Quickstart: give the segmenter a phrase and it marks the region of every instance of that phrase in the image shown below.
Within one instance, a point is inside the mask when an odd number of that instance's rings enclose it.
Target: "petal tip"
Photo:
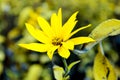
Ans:
[[[91,24],[86,25],[89,26],[89,27],[93,25]]]
[[[89,41],[87,42],[95,42],[97,40],[92,39],[94,38],[89,37]]]
[[[17,44],[18,46],[23,47],[24,44]]]
[[[37,17],[38,22],[41,18],[40,15],[39,17]]]
[[[32,25],[28,23],[25,23],[26,28],[29,29],[27,28],[32,27]]]
[[[61,12],[62,10],[62,8],[59,8],[58,12]]]
[[[66,56],[65,56],[62,58],[68,59],[70,55]]]
[[[77,15],[79,12],[80,11],[76,11],[75,13],[76,17]]]
[[[30,24],[26,22],[25,25],[32,25]]]
[[[90,41],[94,42],[97,41],[93,39]]]

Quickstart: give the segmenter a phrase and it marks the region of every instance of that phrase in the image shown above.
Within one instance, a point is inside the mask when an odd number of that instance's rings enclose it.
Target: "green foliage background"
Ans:
[[[97,25],[103,21],[113,18],[120,19],[120,0],[0,0],[0,80],[54,80],[53,74],[52,71],[52,63],[49,59],[46,54],[29,51],[25,49],[21,48],[16,44],[20,43],[24,43],[35,42],[35,40],[26,30],[25,26],[25,22],[29,22],[34,25],[37,25],[36,21],[36,17],[40,15],[47,19],[49,22],[52,13],[57,11],[60,7],[62,8],[63,16],[63,24],[70,16],[70,15],[77,11],[79,11],[79,13],[77,17],[78,21],[78,22],[75,28],[89,24],[89,23],[92,24],[92,27],[82,31],[75,35],[73,36],[84,35],[88,35],[95,27]],[[72,78],[70,79],[81,80],[94,80],[92,72],[93,62],[95,55],[96,51],[96,47],[85,54],[81,54],[79,55],[81,56],[77,57],[73,53],[69,59],[68,58],[68,63],[80,58],[81,60],[80,64],[79,64],[73,68],[72,74],[71,72]],[[114,66],[117,74],[120,80],[120,66],[119,64],[120,60],[119,58],[120,54],[120,50],[118,49],[120,46],[120,37],[118,34],[117,36],[111,37],[108,38],[103,41],[103,47],[108,58]],[[58,56],[52,61],[54,62],[58,65],[62,65],[61,61]]]

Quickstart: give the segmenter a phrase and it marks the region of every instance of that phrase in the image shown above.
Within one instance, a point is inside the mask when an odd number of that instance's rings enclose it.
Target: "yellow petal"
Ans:
[[[68,20],[63,26],[62,33],[64,33],[63,37],[64,35],[64,40],[67,40],[68,38],[68,36],[71,32],[75,26],[77,22],[78,21],[74,21],[76,20],[76,16],[78,12],[75,12]]]
[[[51,47],[49,45],[37,43],[31,43],[29,44],[19,44],[19,46],[27,49],[39,52],[45,52]]]
[[[91,24],[88,25],[83,27],[81,27],[78,29],[72,32],[68,37],[69,39],[71,37],[79,31],[83,29],[87,28],[91,26]]]
[[[70,42],[71,40],[74,44],[75,45],[86,43],[96,41],[91,38],[87,37],[78,37],[76,38],[70,39]]]
[[[69,50],[63,47],[63,46],[59,48],[58,49],[58,54],[62,57],[67,59],[70,55],[70,54]]]
[[[58,12],[58,15],[54,14],[56,13],[52,14],[51,19],[51,27],[56,37],[62,36],[61,35],[62,23],[62,14],[61,7]]]
[[[58,24],[60,25],[58,25],[61,29],[62,25],[62,12],[61,7],[58,11]]]
[[[59,46],[52,46],[51,49],[48,50],[47,54],[50,59],[51,61],[53,56],[53,55],[55,51]]]
[[[51,28],[49,24],[44,18],[40,17],[38,17],[38,24],[39,24],[41,28],[48,37],[52,35],[52,34],[51,31],[52,33]]]
[[[29,32],[34,38],[43,43],[49,43],[50,40],[49,39],[46,35],[45,37],[45,34],[41,31],[39,29],[35,28],[31,25],[27,23],[26,22],[26,27]]]
[[[74,43],[71,41],[65,41],[67,42],[62,42],[63,47],[67,48],[68,49],[73,50],[74,48]]]

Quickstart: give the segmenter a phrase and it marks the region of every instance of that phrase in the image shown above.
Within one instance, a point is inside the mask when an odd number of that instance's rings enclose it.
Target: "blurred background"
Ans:
[[[34,26],[38,26],[36,18],[40,15],[43,16],[46,20],[50,21],[51,14],[54,12],[58,13],[57,12],[59,8],[62,8],[63,16],[63,25],[67,20],[74,12],[79,11],[78,15],[77,16],[78,23],[75,27],[75,29],[85,25],[92,24],[92,27],[81,31],[77,34],[75,36],[81,35],[83,36],[87,36],[97,25],[106,20],[109,19],[113,18],[120,19],[120,0],[0,0],[0,80],[54,80],[52,69],[53,63],[57,65],[62,66],[63,64],[61,60],[58,55],[55,55],[54,60],[51,62],[46,54],[42,53],[39,53],[27,50],[22,48],[17,45],[19,43],[25,43],[36,42],[36,41],[27,31],[25,27],[25,22],[29,23]],[[96,48],[95,48],[85,53],[87,54],[81,54],[78,56],[74,54],[70,54],[72,55],[67,59],[68,64],[72,62],[80,59],[81,61],[79,64],[75,65],[75,66],[71,71],[70,76],[71,74],[71,80],[94,80],[93,75],[93,68],[94,58],[96,54]],[[110,37],[104,40],[103,42],[103,46],[105,53],[106,57],[107,57],[114,67],[116,72],[119,79],[120,80],[120,35]]]

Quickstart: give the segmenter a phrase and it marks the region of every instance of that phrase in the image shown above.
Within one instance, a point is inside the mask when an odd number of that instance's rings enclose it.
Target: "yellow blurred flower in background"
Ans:
[[[81,37],[71,38],[71,36],[72,36],[78,32],[79,31],[90,26],[90,25],[85,26],[78,29],[72,32],[73,29],[77,22],[76,17],[76,16],[78,12],[76,12],[70,17],[66,23],[62,26],[62,12],[61,7],[58,12],[58,14],[54,13],[53,14],[51,17],[51,26],[44,18],[40,17],[42,16],[38,17],[38,23],[40,27],[40,29],[32,26],[31,24],[27,23],[26,22],[26,27],[29,32],[33,37],[39,41],[41,42],[39,43],[35,43],[23,44],[19,44],[19,46],[23,47],[30,50],[41,52],[47,52],[47,56],[48,55],[51,60],[52,58],[54,53],[57,49],[58,54],[62,57],[64,58],[68,58],[70,55],[70,51],[68,50],[74,50],[74,46],[77,45],[85,43],[91,42],[95,41],[91,38],[87,37]]]
[[[33,10],[31,11],[30,12],[28,21],[27,19],[27,23],[28,23],[34,26],[37,26],[37,16],[38,18],[40,13],[38,13]]]

